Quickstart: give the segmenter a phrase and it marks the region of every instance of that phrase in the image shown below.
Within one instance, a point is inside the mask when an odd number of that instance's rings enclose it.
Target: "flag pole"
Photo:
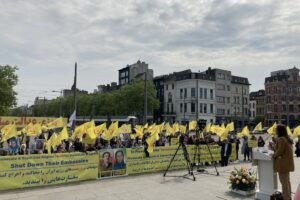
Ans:
[[[73,99],[74,97],[73,101],[74,107],[75,119],[73,125],[73,130],[75,130],[76,118],[77,103],[76,99],[77,85],[77,62],[75,62],[75,73],[74,78],[73,93]]]

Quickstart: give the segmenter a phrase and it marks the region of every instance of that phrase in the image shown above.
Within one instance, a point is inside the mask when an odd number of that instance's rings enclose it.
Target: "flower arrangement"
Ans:
[[[236,169],[236,168],[232,171],[230,176],[229,179],[229,184],[231,184],[231,188],[232,190],[251,191],[255,190],[256,186],[257,179],[256,172],[250,169],[250,170],[244,167],[239,168],[241,169]]]

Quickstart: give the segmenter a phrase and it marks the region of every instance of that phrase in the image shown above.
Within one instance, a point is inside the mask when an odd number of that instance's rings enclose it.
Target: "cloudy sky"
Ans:
[[[146,61],[154,71],[155,75],[159,75],[190,68],[194,71],[204,71],[208,66],[232,70],[233,74],[248,77],[252,85],[251,90],[263,89],[264,77],[269,75],[270,71],[289,68],[300,64],[300,1],[294,0],[187,0],[62,0],[0,0],[0,65],[8,64],[18,66],[19,84],[16,88],[18,92],[18,104],[32,104],[35,96],[52,98],[58,95],[49,91],[72,87],[74,62],[78,61],[78,88],[93,91],[97,85],[117,81],[118,74],[117,70],[138,60]]]

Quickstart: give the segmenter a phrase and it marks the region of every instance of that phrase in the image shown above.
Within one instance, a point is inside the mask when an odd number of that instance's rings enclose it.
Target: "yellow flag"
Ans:
[[[250,132],[248,128],[248,126],[245,126],[242,130],[242,132],[239,132],[237,135],[238,138],[241,138],[245,136],[248,137],[250,137]]]
[[[144,134],[143,133],[143,127],[138,125],[136,125],[134,129],[136,133],[136,136],[141,139],[142,139]]]
[[[35,124],[33,125],[28,129],[26,133],[28,136],[33,135],[40,135],[42,132],[42,128],[41,124]]]
[[[296,136],[300,135],[300,125],[296,127],[293,132],[293,137],[298,137]]]
[[[66,124],[63,118],[61,117],[58,118],[51,122],[47,124],[48,129],[52,129],[64,127]]]
[[[119,129],[119,134],[124,133],[130,134],[132,132],[131,128],[131,124],[123,124]]]
[[[33,132],[34,132],[33,128],[34,130],[34,127],[32,123],[30,123],[22,129],[22,132],[28,134],[32,133]]]
[[[104,123],[100,125],[95,127],[94,130],[95,134],[97,135],[102,134],[103,131],[106,127],[106,123]]]
[[[118,131],[118,122],[113,122],[107,130],[102,134],[102,138],[105,140],[110,141],[113,137],[117,135]]]
[[[64,140],[68,140],[69,139],[68,130],[67,132],[67,127],[65,126],[62,130],[58,136],[58,137],[60,141]]]
[[[221,141],[223,141],[228,138],[228,133],[229,133],[231,129],[230,128],[232,127],[228,126],[224,129],[224,130],[220,137]],[[223,129],[222,127],[221,129]]]
[[[267,131],[267,133],[271,135],[275,135],[276,133],[277,123],[275,122]]]
[[[230,122],[232,123],[227,124],[226,129],[230,131],[231,132],[232,130],[233,132],[235,128],[234,127],[234,122]]]
[[[186,128],[187,130],[186,125],[180,125],[179,128],[180,132],[184,134],[186,134]]]
[[[157,140],[159,140],[159,132],[158,127],[151,129],[150,135],[146,140],[146,141],[148,145],[147,151],[151,154],[153,151],[153,149]]]
[[[148,129],[148,125],[149,127],[148,123],[146,123],[143,128],[146,129]]]
[[[174,134],[174,130],[170,125],[168,122],[165,126],[166,132],[166,136],[169,136]]]
[[[195,131],[197,127],[197,121],[190,121],[189,124],[189,131]]]
[[[287,132],[289,136],[293,136],[293,134],[289,126],[287,126]]]
[[[178,123],[174,123],[173,125],[173,129],[175,133],[179,132],[180,131],[179,126],[179,124]]]
[[[210,123],[206,125],[203,131],[205,133],[207,133],[211,131],[211,125],[212,127],[211,123]]]
[[[1,133],[4,134],[6,134],[9,130],[13,124],[7,124],[9,125],[5,125],[1,130]]]
[[[11,138],[19,136],[18,135],[17,129],[15,124],[13,124],[8,127],[9,128],[5,127],[7,128],[3,131],[6,131],[1,133],[3,133],[1,142],[4,142]],[[2,132],[2,129],[1,130]]]
[[[257,124],[253,131],[253,132],[262,131],[262,122],[261,122]]]
[[[224,124],[225,123],[222,123],[221,128],[224,129],[226,128]]]

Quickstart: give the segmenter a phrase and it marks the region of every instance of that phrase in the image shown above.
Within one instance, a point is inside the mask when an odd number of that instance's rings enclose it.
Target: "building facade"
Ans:
[[[297,126],[300,122],[300,82],[299,69],[295,67],[290,69],[271,72],[271,77],[266,77],[265,81],[266,109],[265,118],[268,126],[274,123],[274,122],[286,124],[292,127]]]
[[[119,85],[124,85],[130,83],[135,79],[138,78],[142,78],[140,79],[145,80],[145,74],[147,71],[147,80],[153,80],[153,70],[148,68],[148,64],[144,62],[142,62],[138,60],[136,63],[129,65],[126,66],[126,67],[119,70]]]
[[[256,118],[260,118],[264,123],[265,112],[266,108],[265,110],[266,103],[265,105],[265,90],[258,90],[260,91],[251,92],[250,95],[250,120],[252,120],[252,121]]]
[[[216,95],[216,123],[228,123],[234,121],[237,127],[241,127],[249,123],[249,87],[250,85],[248,79],[244,77],[233,76],[230,71],[219,69],[215,69],[207,68],[209,69],[202,73],[213,76],[215,80],[216,90],[215,97]]]

